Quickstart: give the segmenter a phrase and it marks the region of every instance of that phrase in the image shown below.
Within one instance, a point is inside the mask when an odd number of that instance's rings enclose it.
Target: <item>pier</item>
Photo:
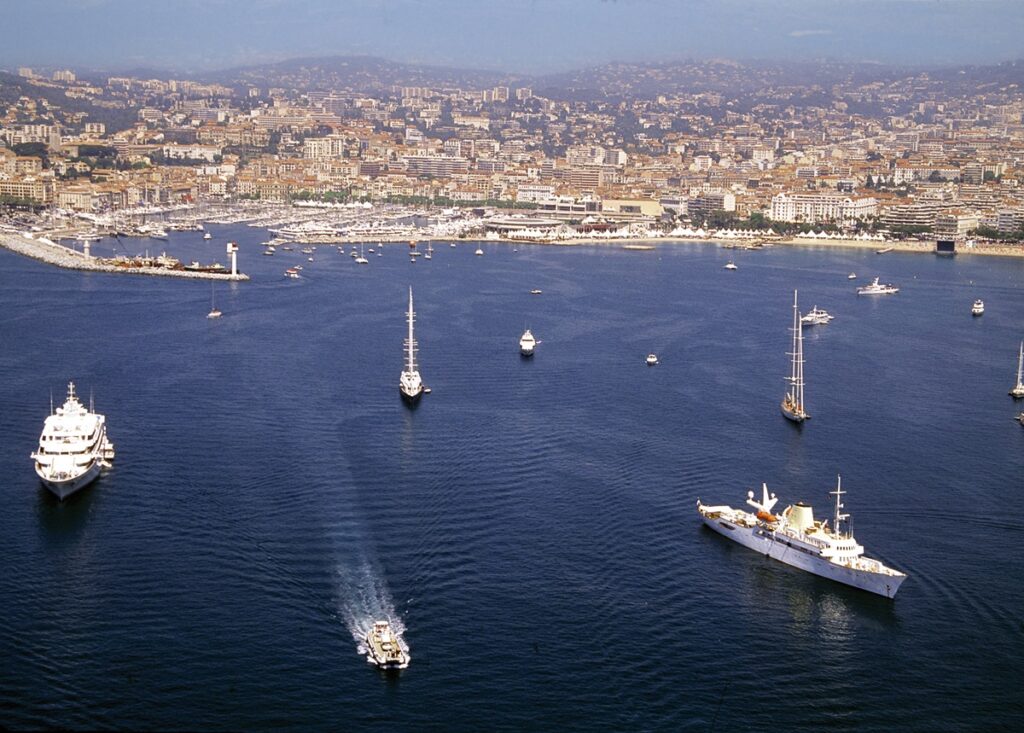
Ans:
[[[199,272],[161,267],[127,267],[103,263],[94,257],[56,243],[44,237],[35,238],[22,234],[0,234],[0,246],[15,253],[62,268],[85,271],[208,280],[247,281],[251,278],[247,275],[242,273],[222,272]]]

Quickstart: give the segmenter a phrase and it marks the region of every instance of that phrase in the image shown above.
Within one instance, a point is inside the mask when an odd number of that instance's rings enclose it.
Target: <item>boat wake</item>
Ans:
[[[401,648],[408,654],[410,649],[404,639],[405,625],[396,608],[390,593],[381,575],[369,560],[365,560],[352,566],[340,566],[337,571],[339,613],[349,630],[357,646],[358,653],[362,656],[369,655],[365,638],[376,620],[388,620]]]

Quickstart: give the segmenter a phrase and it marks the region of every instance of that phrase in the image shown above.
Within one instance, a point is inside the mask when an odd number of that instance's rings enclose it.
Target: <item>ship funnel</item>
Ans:
[[[800,502],[790,507],[788,514],[788,524],[799,532],[806,532],[814,523],[812,507]]]

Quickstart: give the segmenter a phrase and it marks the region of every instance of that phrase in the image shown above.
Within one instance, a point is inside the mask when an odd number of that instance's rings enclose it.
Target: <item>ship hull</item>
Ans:
[[[780,410],[787,419],[795,423],[801,423],[809,418],[808,414],[798,412],[791,408],[784,402],[780,406]]]
[[[778,561],[824,578],[892,599],[907,576],[882,575],[839,565],[790,543],[789,539],[758,527],[753,528],[740,526],[725,519],[702,516],[703,523],[716,532],[750,549]]]
[[[86,471],[76,477],[60,480],[48,479],[37,470],[37,474],[45,487],[59,499],[63,500],[92,483],[98,476],[102,468],[101,460],[95,460]]]
[[[401,387],[400,388],[400,393],[403,401],[410,405],[414,405],[418,403],[423,392],[422,388],[418,390],[410,392]]]

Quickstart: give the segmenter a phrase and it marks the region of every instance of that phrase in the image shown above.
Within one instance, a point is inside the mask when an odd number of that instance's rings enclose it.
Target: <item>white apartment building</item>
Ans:
[[[516,200],[518,202],[536,203],[542,200],[550,199],[554,197],[555,187],[550,185],[532,184],[522,184],[517,187]]]
[[[815,223],[828,221],[847,223],[877,214],[878,206],[876,199],[870,197],[858,198],[833,194],[815,194],[779,193],[772,198],[769,216],[774,221]]]

